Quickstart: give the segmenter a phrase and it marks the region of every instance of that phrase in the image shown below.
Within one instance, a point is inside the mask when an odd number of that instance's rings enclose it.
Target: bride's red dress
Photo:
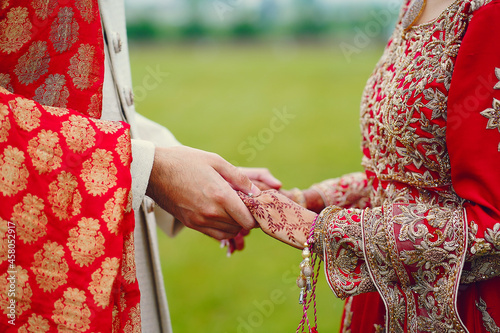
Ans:
[[[316,249],[322,253],[328,282],[336,295],[346,299],[341,332],[500,332],[500,243],[500,0],[457,0],[434,21],[406,29],[398,24],[381,59],[368,82],[362,99],[361,122],[364,173],[327,181],[321,185],[332,206],[324,210],[319,217],[316,232],[321,241]],[[335,204],[346,208],[339,212]],[[401,19],[408,7],[403,6]]]

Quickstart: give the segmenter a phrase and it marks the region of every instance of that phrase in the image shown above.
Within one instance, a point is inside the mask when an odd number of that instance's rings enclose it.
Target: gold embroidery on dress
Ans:
[[[131,153],[130,155],[131,147],[131,142],[130,135],[129,131],[125,131],[125,133],[120,136],[117,141],[118,141],[117,146],[115,149],[120,158],[121,163],[126,166],[130,165],[131,161]]]
[[[49,241],[43,245],[44,248],[35,253],[33,265],[31,267],[36,277],[36,281],[42,290],[50,292],[67,283],[68,273],[69,268],[64,256],[65,255],[63,246],[53,242]]]
[[[495,74],[497,78],[499,81],[494,87],[494,89],[500,89],[500,68],[495,68]]]
[[[83,18],[86,22],[91,23],[95,18],[95,10],[93,7],[93,1],[91,0],[76,0],[75,4],[78,9],[80,12]]]
[[[97,119],[92,119],[98,129],[106,134],[112,134],[116,133],[119,129],[123,128],[123,126],[121,122],[117,121],[112,121]]]
[[[95,50],[94,46],[86,44],[82,44],[79,48],[78,53],[73,56],[70,60],[71,66],[70,64],[68,73],[72,79],[74,84],[76,88],[82,90],[90,88],[97,81],[99,76],[96,72],[97,68],[94,64],[95,58],[94,60]]]
[[[9,104],[13,113],[15,121],[20,128],[28,132],[33,130],[39,127],[40,123],[41,113],[36,106],[35,102],[31,100],[22,97],[18,97],[14,100],[9,101]]]
[[[488,119],[487,125],[486,128],[489,129],[497,129],[500,133],[500,101],[495,98],[493,98],[492,108],[489,108],[479,113],[483,116]],[[498,146],[498,150],[500,153],[500,143]]]
[[[52,14],[58,3],[58,0],[33,0],[32,2],[32,6],[35,11],[35,13],[39,19],[44,20],[50,15],[52,15]]]
[[[22,84],[27,85],[32,83],[39,79],[42,75],[46,74],[48,70],[50,61],[51,59],[47,50],[47,42],[43,41],[36,41],[31,44],[28,51],[20,57],[14,71],[18,79]]]
[[[69,232],[69,236],[67,245],[75,262],[82,267],[84,266],[88,266],[94,262],[94,260],[104,254],[104,248],[105,239],[100,230],[100,224],[97,219],[89,218],[83,218],[78,222],[78,226],[73,228]]]
[[[4,150],[2,154],[0,154],[0,190],[4,196],[11,196],[27,188],[27,185],[29,173],[24,162],[25,158],[24,153],[17,148],[8,145]]]
[[[127,189],[123,188],[119,188],[114,192],[114,197],[108,200],[105,205],[105,209],[102,215],[103,220],[107,223],[108,230],[116,235],[117,235],[120,230],[121,225],[118,224],[122,221],[125,213],[124,209],[127,203],[128,195]]]
[[[9,242],[8,241],[9,237],[8,230],[8,221],[5,220],[0,217],[0,263],[8,259],[8,254],[9,256],[8,250],[8,246]],[[13,236],[12,234],[11,237]]]
[[[135,260],[134,239],[134,233],[130,232],[124,239],[124,248],[122,262],[121,270],[121,274],[126,282],[130,284],[136,282],[136,264]]]
[[[16,266],[12,274],[16,276],[15,285],[16,283],[16,293],[15,297],[16,303],[16,315],[19,316],[25,311],[31,309],[31,299],[33,295],[31,287],[29,283],[29,278],[28,271],[20,266]],[[10,303],[7,290],[9,289],[10,282],[7,278],[9,273],[7,272],[0,276],[0,307],[5,315],[9,313],[9,309],[7,307]]]
[[[69,93],[68,89],[65,84],[66,82],[65,75],[55,74],[53,75],[49,75],[45,81],[46,82],[36,89],[33,99],[42,105],[58,107],[66,107],[68,102]]]
[[[121,324],[119,311],[117,306],[115,305],[114,305],[112,313],[112,333],[116,333],[120,332],[120,324]]]
[[[11,92],[13,92],[13,88],[11,84],[11,78],[9,74],[0,73],[0,86],[5,88],[6,89]]]
[[[66,142],[69,148],[76,153],[81,153],[94,146],[96,141],[95,137],[96,133],[94,129],[90,124],[89,120],[84,117],[75,115],[71,115],[68,121],[63,122],[61,131],[66,140]]]
[[[353,301],[353,297],[348,297],[346,300],[344,308],[344,319],[342,325],[342,332],[340,333],[351,333],[351,329],[350,329],[352,321],[353,312],[351,309],[352,303]]]
[[[94,119],[99,119],[101,115],[102,101],[102,91],[99,91],[91,97],[91,101],[88,107],[88,115]]]
[[[68,114],[69,112],[66,108],[54,107],[48,106],[44,106],[44,109],[50,114],[56,116],[62,116]]]
[[[117,169],[113,162],[113,156],[111,152],[103,149],[96,149],[91,158],[87,160],[83,163],[83,169],[81,175],[83,181],[88,192],[89,193],[95,196],[104,194],[112,187],[116,186],[117,176],[116,178]]]
[[[29,141],[27,150],[32,160],[31,160],[37,171],[41,174],[50,172],[60,167],[62,162],[62,150],[59,144],[59,138],[57,133],[49,130],[41,130],[38,135]]]
[[[70,49],[73,44],[78,41],[79,31],[79,26],[77,22],[74,18],[74,13],[72,7],[64,7],[59,10],[57,19],[53,21],[51,28],[50,39],[54,45],[54,49],[60,53]]]
[[[44,333],[48,332],[50,328],[49,321],[45,319],[40,315],[33,313],[29,318],[27,323],[20,327],[18,333]]]
[[[480,297],[479,302],[475,300],[476,307],[477,307],[480,312],[481,310],[482,316],[483,324],[486,330],[491,333],[500,333],[500,328],[498,327],[493,319],[487,311],[487,305],[485,301],[481,298]]]
[[[16,204],[13,208],[12,220],[16,225],[16,231],[19,239],[26,243],[30,243],[34,242],[47,233],[47,227],[46,227],[48,220],[44,210],[45,205],[42,199],[34,195],[28,193],[20,203]]]
[[[118,274],[118,270],[120,266],[120,262],[118,258],[106,258],[103,262],[100,269],[99,267],[92,275],[92,281],[90,282],[89,289],[90,293],[93,295],[94,301],[98,306],[105,308],[109,305],[111,296],[112,288],[116,278]]]
[[[124,329],[124,333],[140,333],[141,331],[140,305],[138,303],[136,306],[131,308],[129,315],[129,319],[126,324]]]
[[[52,211],[61,221],[80,214],[82,198],[78,188],[78,182],[76,177],[70,173],[63,170],[56,178],[58,179],[49,184],[49,191],[48,198]]]
[[[23,45],[31,39],[31,31],[32,25],[28,17],[29,13],[27,8],[21,7],[17,7],[11,9],[7,14],[3,21],[0,22],[0,51],[9,54],[13,52],[17,52]]]
[[[51,318],[57,326],[59,332],[82,332],[87,331],[90,327],[90,320],[91,312],[87,304],[87,298],[84,291],[76,288],[69,288],[64,292],[64,296],[55,302],[55,309]]]
[[[0,103],[0,142],[4,142],[7,141],[10,129],[11,129],[11,125],[9,117],[8,118],[9,113],[8,106],[4,104]]]

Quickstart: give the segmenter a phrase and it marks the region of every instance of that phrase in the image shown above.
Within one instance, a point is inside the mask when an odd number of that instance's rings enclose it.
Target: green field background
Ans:
[[[365,50],[354,57],[345,57],[334,43],[309,44],[271,43],[252,45],[221,45],[202,43],[186,45],[131,45],[131,60],[138,112],[169,128],[183,144],[217,153],[238,166],[268,167],[283,183],[284,188],[305,188],[316,182],[361,169],[360,162],[359,104],[364,85],[381,53],[381,48]],[[247,333],[294,332],[301,316],[295,280],[301,258],[299,251],[288,247],[268,237],[256,228],[247,238],[245,250],[228,258],[217,242],[192,230],[185,229],[173,240],[159,232],[162,264],[174,333]],[[317,291],[319,332],[338,332],[343,302],[335,297],[326,283],[322,271]],[[278,114],[287,114],[288,118],[280,123],[273,119]]]

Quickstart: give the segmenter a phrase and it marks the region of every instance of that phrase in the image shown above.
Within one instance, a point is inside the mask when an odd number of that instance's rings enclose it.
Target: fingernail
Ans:
[[[258,187],[253,184],[252,185],[250,192],[252,194],[258,196],[256,195],[260,195],[261,192]]]

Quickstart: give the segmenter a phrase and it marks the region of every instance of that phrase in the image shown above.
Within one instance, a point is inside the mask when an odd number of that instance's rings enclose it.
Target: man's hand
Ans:
[[[268,190],[272,189],[279,190],[283,184],[279,180],[274,177],[267,168],[251,168],[239,167],[240,171],[246,175],[260,190]]]
[[[260,190],[254,185],[246,175],[218,155],[187,147],[156,148],[154,162],[146,194],[164,209],[173,215],[186,226],[199,231],[219,240],[234,238],[242,228],[250,229],[256,226],[254,219],[237,194],[235,190],[256,195],[260,194]]]

